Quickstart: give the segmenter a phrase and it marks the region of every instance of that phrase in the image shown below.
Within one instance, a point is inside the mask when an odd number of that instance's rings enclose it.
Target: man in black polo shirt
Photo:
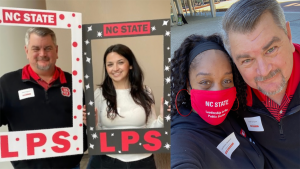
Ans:
[[[58,47],[56,43],[56,38],[54,33],[51,29],[45,28],[29,28],[26,33],[25,38],[25,50],[29,64],[18,70],[3,75],[0,79],[0,126],[4,125],[8,125],[9,131],[18,131],[57,128],[72,127],[72,78],[71,74],[63,71],[59,68],[55,66],[56,61],[58,58]],[[37,168],[41,169],[50,168],[78,168],[83,154],[77,155],[29,160],[15,161],[11,162],[14,168],[26,168],[30,169]],[[86,144],[86,137],[84,133],[84,144]],[[21,94],[25,92],[26,96]]]
[[[292,43],[291,31],[289,23],[285,21],[284,13],[280,6],[276,0],[241,0],[234,4],[227,10],[222,23],[224,34],[224,40],[226,47],[247,85],[247,98],[248,112],[242,114],[249,130],[261,147],[269,165],[273,168],[300,168],[300,88],[299,84],[300,78],[300,45]]]

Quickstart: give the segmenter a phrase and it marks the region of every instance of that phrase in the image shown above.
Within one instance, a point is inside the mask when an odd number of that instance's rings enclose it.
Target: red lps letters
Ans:
[[[147,131],[144,135],[144,136],[143,140],[148,143],[142,145],[145,150],[150,151],[156,151],[160,149],[162,145],[161,141],[156,137],[160,137],[162,135],[157,131],[153,130],[151,131]],[[129,151],[129,145],[136,144],[138,144],[142,140],[137,132],[133,131],[122,131],[121,134],[121,138],[122,146],[121,144],[122,149],[120,149],[124,152],[125,151]],[[107,138],[107,133],[105,132],[100,132],[100,151],[103,152],[115,152],[116,150],[115,146],[111,145],[108,145]]]
[[[47,138],[45,134],[41,133],[30,133],[26,134],[26,140],[19,140],[19,138],[16,138],[16,140],[22,142],[26,141],[27,148],[26,153],[29,156],[35,155],[36,151],[35,149],[38,147],[41,147],[45,145],[47,141],[56,144],[56,145],[51,147],[51,150],[49,149],[44,149],[43,152],[47,151],[51,151],[56,153],[62,153],[66,152],[70,149],[71,145],[70,141],[66,139],[71,135],[68,132],[64,131],[59,131],[55,133],[54,133],[51,139],[52,140],[47,140]],[[9,147],[13,147],[14,146],[9,146],[9,136],[7,135],[1,135],[0,138],[0,148],[1,152],[0,157],[2,158],[6,158],[19,157],[19,153],[20,152],[16,151],[9,150]]]

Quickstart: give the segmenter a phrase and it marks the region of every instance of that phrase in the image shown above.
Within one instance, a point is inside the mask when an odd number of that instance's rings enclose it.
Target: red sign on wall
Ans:
[[[103,35],[106,36],[116,36],[133,35],[150,34],[150,22],[135,22],[133,23],[127,23],[109,24],[104,24],[103,27],[103,31],[104,31]]]
[[[24,24],[28,24],[47,25],[55,25],[57,24],[56,19],[56,13],[48,12],[41,12],[25,11],[17,10],[3,9],[2,12],[3,19],[3,23],[7,23]]]

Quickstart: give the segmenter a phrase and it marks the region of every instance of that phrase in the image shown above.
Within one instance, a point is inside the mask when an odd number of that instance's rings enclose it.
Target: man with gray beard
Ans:
[[[291,31],[289,23],[285,21],[284,13],[280,6],[276,0],[240,0],[229,8],[226,12],[222,22],[223,32],[223,38],[226,49],[230,54],[241,75],[247,84],[247,101],[248,111],[240,113],[246,125],[260,147],[266,158],[266,168],[300,168],[300,87],[299,83],[300,79],[300,45],[292,43]]]
[[[72,120],[72,75],[55,66],[56,61],[58,58],[58,47],[56,43],[56,37],[53,31],[47,28],[29,28],[26,33],[25,38],[25,52],[29,61],[29,64],[18,70],[7,73],[0,78],[0,127],[3,125],[8,125],[9,131],[19,131],[45,129],[69,127],[73,127]],[[78,155],[48,158],[28,160],[13,161],[11,162],[14,168],[46,169],[59,168],[66,168],[70,169],[79,167],[82,154]],[[84,152],[86,149],[86,135],[84,132]],[[22,92],[28,94],[23,98]],[[83,130],[85,133],[85,128]]]

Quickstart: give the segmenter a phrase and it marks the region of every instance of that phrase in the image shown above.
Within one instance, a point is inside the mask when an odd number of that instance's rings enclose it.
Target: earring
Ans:
[[[231,110],[234,111],[238,110],[239,106],[239,101],[237,97],[237,99],[238,105],[236,109],[235,110]]]
[[[186,89],[182,89],[177,93],[175,101],[175,104],[177,111],[181,116],[186,117],[190,115],[192,111],[191,109],[190,113],[186,115],[182,115],[178,109],[177,104],[177,99],[178,95],[182,90],[186,90],[188,93],[189,95],[189,91]]]

